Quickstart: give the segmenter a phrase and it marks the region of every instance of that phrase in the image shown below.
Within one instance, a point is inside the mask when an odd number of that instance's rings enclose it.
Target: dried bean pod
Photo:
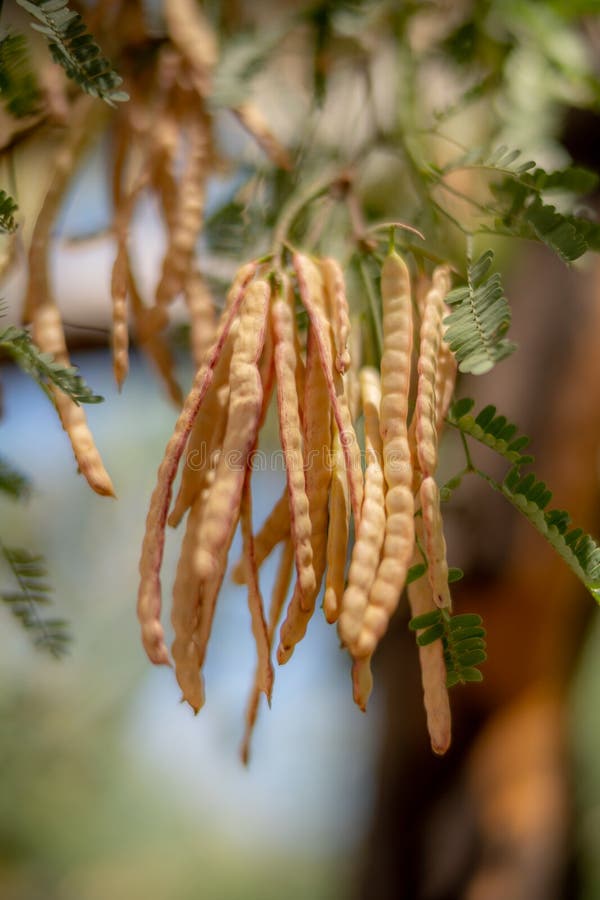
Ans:
[[[192,360],[197,368],[201,365],[208,349],[213,342],[216,329],[215,309],[213,297],[201,273],[196,269],[192,268],[188,273],[183,284],[183,292],[190,319]]]
[[[363,490],[363,478],[360,448],[352,423],[350,412],[342,378],[338,372],[334,370],[331,345],[331,330],[325,314],[323,299],[323,289],[319,272],[307,257],[296,253],[293,260],[302,302],[308,313],[317,341],[322,368],[327,381],[331,404],[338,429],[346,469],[352,509],[356,525],[359,521]]]
[[[309,621],[313,613],[326,565],[328,518],[328,499],[331,476],[331,425],[328,389],[326,380],[323,375],[314,332],[309,325],[307,344],[306,384],[304,400],[304,460],[307,495],[312,526],[311,539],[315,577],[315,586],[309,595],[295,589],[281,630],[278,662],[286,662],[290,657],[295,645],[304,635]]]
[[[283,608],[289,590],[295,557],[292,541],[288,538],[284,544],[275,580],[270,604],[268,630],[269,650],[271,650],[275,633]],[[245,718],[245,730],[240,750],[240,754],[243,764],[248,765],[250,750],[250,743],[257,716],[260,696],[260,690],[257,683],[258,671],[247,703]]]
[[[316,580],[313,565],[311,535],[312,530],[306,486],[303,455],[302,434],[295,376],[296,370],[296,352],[294,346],[294,322],[293,311],[287,301],[280,297],[272,306],[272,317],[275,345],[275,359],[280,436],[285,459],[289,499],[290,529],[296,553],[296,569],[300,589],[306,597],[314,591]]]
[[[448,693],[446,685],[446,670],[441,639],[418,648],[427,725],[433,751],[439,755],[443,755],[451,744],[451,717]],[[430,585],[427,577],[423,576],[408,586],[407,591],[412,616],[415,617],[430,612],[435,609]],[[419,551],[415,549],[412,565],[420,564],[421,560]],[[423,538],[422,525],[418,522],[417,529],[418,537]]]
[[[382,396],[380,415],[380,427],[383,445],[384,473],[387,487],[385,535],[382,556],[371,591],[360,634],[355,646],[356,656],[369,656],[386,630],[389,620],[396,608],[404,585],[414,545],[414,503],[412,489],[413,474],[409,447],[407,422],[412,343],[412,310],[409,272],[403,260],[394,252],[386,258],[382,271],[381,286],[383,305],[383,322],[384,344],[381,364]]]
[[[428,564],[428,577],[435,604],[443,608],[451,608],[451,598],[448,583],[448,570],[446,554],[446,543],[444,539],[439,490],[435,481],[432,477],[425,477],[420,488],[420,496],[426,553]]]
[[[341,611],[338,623],[338,631],[342,642],[352,652],[360,633],[370,591],[377,573],[384,539],[386,514],[385,501],[385,482],[383,470],[382,445],[380,433],[379,412],[381,400],[381,387],[379,374],[375,369],[364,367],[360,373],[360,378],[365,427],[365,450],[366,458],[365,489],[360,523],[352,553],[348,576],[348,583],[343,595]]]
[[[164,16],[170,38],[191,67],[194,75],[194,85],[200,96],[206,96],[210,93],[212,72],[218,60],[218,49],[215,35],[206,17],[194,0],[164,0]]]
[[[335,359],[335,365],[338,372],[343,374],[350,368],[351,358],[348,346],[350,331],[350,321],[348,304],[343,273],[339,264],[335,259],[326,258],[321,261],[320,267],[323,274],[326,294],[328,301],[330,320],[332,324],[333,335],[336,354]]]
[[[245,474],[251,452],[255,445],[262,402],[262,387],[257,362],[263,349],[269,303],[269,285],[263,281],[256,281],[249,287],[241,311],[239,328],[235,338],[229,379],[230,395],[227,424],[214,482],[206,501],[204,514],[198,531],[195,558],[195,569],[201,581],[217,576],[221,549],[235,528],[239,515]]]
[[[87,422],[84,410],[67,395],[54,386],[50,386],[62,425],[69,438],[79,470],[93,490],[100,495],[115,496],[112,482],[103,464]],[[33,339],[41,351],[51,354],[59,364],[66,366],[70,364],[59,310],[53,302],[47,301],[34,309],[32,328]]]
[[[253,262],[241,268],[232,287],[232,299],[220,323],[215,340],[205,363],[198,372],[177,421],[158,471],[157,483],[150,502],[139,567],[140,577],[137,611],[142,629],[142,642],[151,661],[157,664],[168,664],[168,655],[164,641],[164,632],[160,622],[161,600],[160,571],[164,549],[165,527],[171,496],[172,486],[182,454],[195,418],[204,400],[213,378],[214,369],[225,344],[229,332],[244,298],[248,284],[253,276],[257,266]]]
[[[327,546],[327,567],[323,607],[326,620],[331,624],[335,622],[340,614],[344,590],[347,549],[349,532],[350,505],[347,474],[344,457],[340,444],[339,434],[335,426],[332,447],[333,470],[330,496],[328,541]]]
[[[267,517],[261,528],[254,538],[254,548],[258,568],[277,545],[288,537],[290,533],[290,512],[288,491],[287,487]],[[233,568],[231,576],[234,583],[239,584],[245,583],[245,573],[242,559]]]
[[[436,388],[439,356],[442,339],[443,300],[447,292],[448,280],[447,268],[439,268],[434,271],[431,286],[425,297],[420,334],[420,343],[418,363],[418,382],[415,412],[417,456],[420,470],[423,475],[433,475],[437,468],[438,457],[437,426],[437,409]]]
[[[200,586],[194,570],[193,563],[198,525],[202,515],[203,499],[200,495],[193,504],[188,519],[175,577],[171,618],[175,636],[171,650],[177,680],[182,691],[183,697],[197,713],[204,703],[204,689],[200,673],[200,654],[193,637],[198,618],[198,608],[200,597]]]

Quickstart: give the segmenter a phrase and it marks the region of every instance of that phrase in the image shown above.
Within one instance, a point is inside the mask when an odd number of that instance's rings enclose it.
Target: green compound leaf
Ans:
[[[504,295],[499,273],[488,274],[494,255],[491,250],[486,250],[475,263],[469,264],[466,285],[454,289],[447,295],[446,302],[453,310],[444,320],[447,327],[445,338],[457,360],[460,371],[475,374],[483,374],[490,371],[496,363],[513,352],[516,345],[504,337],[510,325],[511,317],[510,309]]]
[[[0,99],[8,113],[16,118],[22,118],[36,113],[39,108],[41,96],[36,77],[31,68],[26,38],[21,34],[11,32],[5,35],[0,41]]]
[[[0,591],[0,599],[11,611],[30,635],[36,647],[49,653],[57,659],[67,652],[71,638],[66,620],[59,618],[44,618],[39,607],[51,603],[51,590],[45,580],[47,575],[44,558],[21,548],[8,547],[0,544],[2,555],[19,589]]]
[[[502,456],[514,466],[523,466],[533,461],[533,457],[521,452],[529,443],[530,439],[525,435],[518,435],[518,427],[502,415],[497,415],[496,407],[492,405],[485,406],[475,417],[471,412],[475,402],[470,398],[461,398],[452,405],[447,416],[448,423],[467,435],[479,441]]]
[[[49,385],[52,384],[68,395],[77,404],[102,402],[103,398],[93,392],[78,373],[76,368],[72,366],[64,366],[54,360],[50,354],[42,353],[32,340],[28,332],[10,325],[0,333],[0,348],[6,350],[17,364],[27,373],[32,376],[49,396]]]
[[[87,29],[82,17],[68,7],[68,0],[17,0],[18,4],[37,20],[31,27],[46,37],[54,61],[62,67],[69,78],[73,80],[87,93],[103,100],[113,107],[115,103],[128,100],[130,95],[119,89],[123,79],[116,73]]]
[[[543,481],[538,481],[533,473],[522,476],[517,467],[509,472],[499,488],[502,494],[517,508],[546,539],[565,561],[585,586],[596,601],[600,603],[600,548],[591,536],[579,528],[571,528],[571,518],[565,510],[545,510],[553,495]]]

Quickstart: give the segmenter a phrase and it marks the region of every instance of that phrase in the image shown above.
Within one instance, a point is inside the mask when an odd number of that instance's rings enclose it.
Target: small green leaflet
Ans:
[[[514,466],[521,466],[533,462],[533,456],[521,452],[529,443],[529,438],[525,435],[520,435],[516,425],[508,421],[505,416],[498,415],[495,406],[491,405],[486,406],[475,416],[470,414],[475,402],[470,398],[461,398],[452,405],[448,413],[447,420],[449,424],[479,441],[502,456]]]
[[[442,639],[447,676],[447,687],[470,682],[479,682],[484,679],[477,667],[487,659],[485,634],[481,618],[478,614],[470,613],[454,615],[447,609],[435,609],[429,612],[411,619],[409,623],[410,630],[418,632],[416,640],[419,646],[426,646],[437,640]]]

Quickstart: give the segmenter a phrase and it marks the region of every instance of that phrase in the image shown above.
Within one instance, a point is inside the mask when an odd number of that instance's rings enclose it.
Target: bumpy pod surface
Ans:
[[[67,395],[53,385],[51,389],[59,416],[64,429],[68,435],[79,470],[93,490],[100,495],[115,496],[112,482],[104,466],[88,425],[84,410]],[[33,338],[38,347],[44,352],[52,354],[56,361],[66,366],[70,364],[59,310],[52,301],[48,301],[35,308],[33,316]]]
[[[379,373],[374,369],[365,366],[360,373],[361,396],[365,427],[365,450],[366,460],[365,487],[361,518],[352,553],[348,576],[348,583],[343,596],[341,614],[338,623],[340,639],[352,653],[361,629],[370,591],[374,582],[379,564],[385,533],[386,510],[385,505],[385,482],[383,470],[383,455],[379,416],[381,400],[381,387]]]
[[[331,404],[340,437],[340,442],[346,469],[352,509],[355,523],[359,523],[363,489],[363,478],[360,448],[353,425],[343,381],[339,373],[334,369],[331,342],[331,331],[325,310],[323,287],[319,271],[307,257],[297,253],[293,260],[298,282],[298,286],[302,302],[308,314],[317,342],[323,372],[327,381]]]
[[[296,370],[297,358],[294,342],[294,325],[293,312],[287,299],[280,296],[274,303],[272,309],[272,318],[275,343],[275,361],[280,438],[284,453],[289,497],[290,530],[295,548],[297,577],[300,589],[307,597],[315,590],[316,579],[313,564],[311,535],[312,531],[304,468],[303,441],[296,382]]]
[[[270,294],[269,285],[263,281],[256,281],[249,286],[240,314],[240,321],[234,344],[229,379],[230,395],[226,428],[214,482],[206,500],[204,514],[199,526],[194,564],[200,581],[216,576],[223,546],[229,544],[238,519],[246,470],[251,452],[255,446],[262,403],[262,386],[257,365],[264,343]]]
[[[386,631],[389,620],[396,608],[404,585],[414,545],[414,503],[412,489],[412,468],[407,425],[412,343],[412,311],[409,273],[405,263],[396,253],[390,253],[384,263],[381,280],[384,343],[381,364],[382,395],[380,420],[386,488],[386,524],[382,556],[371,591],[360,634],[355,646],[356,656],[368,656],[372,654],[378,641]]]
[[[420,489],[420,496],[426,553],[428,565],[428,577],[435,604],[440,607],[451,608],[451,598],[448,583],[448,568],[446,554],[446,544],[443,532],[443,525],[440,507],[440,497],[439,490],[433,477],[429,476],[423,479]]]
[[[173,484],[181,457],[196,416],[205,398],[213,378],[214,370],[246,292],[247,287],[256,270],[256,264],[252,263],[242,267],[236,278],[214,342],[207,356],[206,362],[199,370],[176,423],[174,431],[167,445],[157,476],[157,483],[150,502],[139,567],[140,575],[137,611],[142,631],[142,643],[151,661],[157,664],[168,664],[168,655],[164,641],[164,632],[160,621],[161,599],[160,570],[164,551],[165,529]]]

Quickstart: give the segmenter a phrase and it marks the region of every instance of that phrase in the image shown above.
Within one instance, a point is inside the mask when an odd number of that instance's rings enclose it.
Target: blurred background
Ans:
[[[433,758],[426,734],[416,653],[402,608],[375,659],[375,688],[366,716],[352,704],[349,665],[333,630],[316,614],[288,666],[277,668],[272,710],[261,707],[248,769],[238,762],[244,711],[255,665],[245,591],[225,581],[206,661],[207,704],[196,718],[182,703],[172,671],[151,668],[141,648],[135,610],[139,550],[156,470],[178,413],[134,334],[129,377],[121,393],[115,388],[109,351],[111,270],[115,249],[110,182],[119,112],[103,124],[66,188],[47,256],[53,290],[64,319],[74,363],[105,403],[88,408],[88,419],[119,499],[97,498],[78,475],[67,438],[44,392],[7,360],[2,363],[1,453],[32,479],[32,492],[26,504],[0,498],[0,537],[45,555],[56,614],[68,618],[73,639],[68,656],[54,661],[35,649],[6,606],[0,609],[0,897],[4,900],[173,900],[255,898],[542,900],[600,897],[600,625],[594,605],[566,568],[502,499],[465,482],[445,514],[450,561],[467,573],[453,593],[457,608],[481,613],[488,629],[489,653],[484,684],[453,690],[454,741],[445,759]],[[432,254],[464,263],[464,237],[448,218],[438,219],[407,173],[415,159],[447,160],[450,150],[432,126],[466,145],[508,143],[550,170],[572,161],[598,170],[598,23],[592,4],[450,3],[251,3],[199,4],[219,35],[222,56],[211,114],[220,165],[206,183],[205,229],[196,249],[218,305],[233,266],[263,249],[282,205],[327,165],[357,168],[356,198],[366,221],[400,217],[424,229]],[[532,436],[537,468],[577,524],[599,535],[598,487],[600,424],[600,266],[588,255],[569,270],[546,246],[489,236],[501,263],[520,350],[485,379],[463,379],[458,394],[490,402]],[[51,116],[4,133],[3,183],[18,199],[22,224],[2,285],[8,322],[19,324],[27,280],[26,247],[53,170],[49,162],[69,124]],[[160,2],[78,4],[139,106],[156,89],[154,59],[168,43]],[[167,241],[157,197],[142,195],[130,227],[139,283],[147,303],[159,278]],[[295,237],[350,260],[357,223],[327,195],[298,222]],[[251,97],[282,144],[293,151],[292,173],[276,169],[225,108],[249,70],[253,73]],[[193,377],[185,306],[180,297],[172,306],[167,344],[184,391]],[[254,518],[258,526],[282,490],[282,471],[256,472]],[[166,595],[173,579],[180,539],[169,533],[162,580]],[[456,470],[460,444],[450,433],[444,438],[442,479]],[[0,25],[28,30],[28,20],[14,4],[4,3]],[[460,201],[446,209],[473,228],[473,206]],[[483,186],[463,173],[454,184],[480,198]],[[264,596],[269,596],[278,555],[262,568]],[[349,272],[355,313],[365,313],[354,269]],[[277,448],[276,424],[266,427],[263,450]],[[578,201],[595,218],[597,194]],[[36,61],[47,59],[42,41],[31,50]],[[402,154],[389,149],[399,135],[404,141]],[[10,589],[10,571],[2,571],[2,589]]]

